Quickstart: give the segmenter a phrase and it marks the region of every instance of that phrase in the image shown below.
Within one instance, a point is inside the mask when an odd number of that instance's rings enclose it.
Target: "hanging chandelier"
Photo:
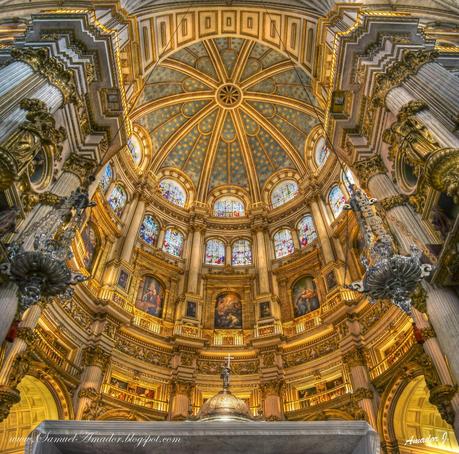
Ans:
[[[366,193],[355,185],[350,185],[351,196],[348,204],[343,207],[347,210],[352,210],[356,215],[364,240],[364,249],[360,259],[366,271],[362,280],[351,283],[348,288],[367,295],[371,303],[383,299],[387,299],[406,313],[411,316],[411,295],[420,281],[429,276],[432,270],[432,265],[421,263],[422,252],[412,244],[409,256],[396,254],[394,240],[386,229],[383,221],[377,212],[375,205],[376,199],[368,197]]]
[[[57,206],[53,207],[43,218],[27,227],[18,238],[7,247],[7,256],[8,260],[0,265],[0,273],[4,275],[18,286],[19,316],[27,309],[41,300],[56,296],[67,298],[74,292],[71,286],[87,279],[86,277],[71,270],[68,265],[68,261],[73,257],[71,245],[86,208],[96,204],[89,201],[87,190],[79,188],[67,197],[63,197]],[[24,241],[28,238],[34,238],[32,248],[26,246]]]

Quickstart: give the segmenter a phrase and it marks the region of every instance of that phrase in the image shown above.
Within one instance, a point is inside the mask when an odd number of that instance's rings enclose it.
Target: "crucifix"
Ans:
[[[231,369],[230,370],[231,359],[233,359],[230,355],[229,353],[226,359],[226,363],[223,367],[222,369],[221,376],[220,376],[223,380],[223,389],[226,390],[229,388],[229,381]]]

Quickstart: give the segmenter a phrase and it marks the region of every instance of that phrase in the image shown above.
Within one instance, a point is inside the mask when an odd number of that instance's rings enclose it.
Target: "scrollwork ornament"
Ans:
[[[12,406],[20,401],[20,395],[19,391],[15,389],[5,385],[0,385],[0,422],[6,419],[10,412]]]
[[[21,61],[26,63],[48,80],[52,84],[56,86],[61,91],[65,103],[74,102],[78,101],[78,95],[75,83],[73,72],[65,67],[65,65],[55,57],[50,57],[47,48],[33,48],[29,47],[17,48],[11,49],[11,56],[16,60]]]
[[[0,144],[0,190],[8,189],[26,170],[31,164],[38,153],[45,147],[50,148],[55,159],[59,159],[61,150],[60,144],[66,139],[66,133],[63,127],[56,128],[56,123],[54,118],[49,112],[45,103],[37,99],[22,99],[19,104],[20,108],[26,111],[26,121],[21,124],[4,142]]]
[[[429,402],[437,407],[443,419],[449,424],[453,426],[455,418],[455,413],[451,403],[452,398],[453,398],[457,391],[457,386],[454,386],[446,384],[442,384],[434,387],[430,389],[429,396]]]

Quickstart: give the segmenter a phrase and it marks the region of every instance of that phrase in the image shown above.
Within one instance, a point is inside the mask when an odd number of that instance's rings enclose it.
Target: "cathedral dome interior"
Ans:
[[[44,420],[151,421],[237,420],[252,421],[365,421],[378,433],[384,454],[429,454],[459,452],[459,392],[459,8],[454,0],[343,1],[325,0],[208,1],[132,0],[82,1],[0,0],[0,400],[0,453],[23,453],[26,436]]]

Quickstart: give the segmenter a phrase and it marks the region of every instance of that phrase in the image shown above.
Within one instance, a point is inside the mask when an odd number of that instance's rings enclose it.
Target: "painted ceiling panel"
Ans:
[[[285,168],[304,172],[304,143],[312,128],[317,124],[317,120],[306,112],[311,111],[310,103],[315,102],[310,91],[310,77],[302,70],[287,69],[273,75],[272,66],[289,61],[288,56],[264,45],[239,38],[225,38],[193,44],[174,53],[148,77],[148,82],[142,101],[145,115],[139,120],[149,131],[158,156],[155,171],[165,167],[174,167],[186,173],[204,198],[209,191],[221,185],[237,185],[247,189],[263,186],[273,173]],[[253,86],[246,87],[239,81],[254,77]],[[226,74],[228,80],[224,82],[216,74]],[[222,117],[222,110],[226,111],[222,122],[216,119]],[[171,105],[161,106],[162,99]],[[182,94],[188,98],[186,102],[180,99]],[[202,110],[207,109],[208,113],[202,117]],[[203,173],[204,166],[212,167]],[[218,136],[211,140],[214,131]],[[250,162],[254,169],[247,169]],[[244,99],[250,93],[250,99]]]

